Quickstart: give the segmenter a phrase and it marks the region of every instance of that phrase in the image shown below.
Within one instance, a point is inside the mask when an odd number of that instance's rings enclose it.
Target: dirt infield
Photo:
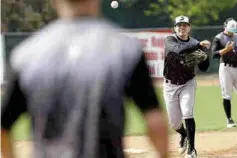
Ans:
[[[220,131],[207,132],[203,132],[197,133],[196,138],[196,148],[198,152],[198,157],[203,158],[212,158],[216,157],[223,158],[237,158],[237,129],[231,131],[220,132]],[[126,137],[125,139],[126,143],[125,144],[125,148],[131,150],[126,150],[129,158],[154,158],[156,157],[154,151],[151,146],[147,137],[138,136],[136,137]],[[175,134],[172,134],[170,138],[170,157],[173,158],[181,158],[185,156],[180,156],[177,151],[179,138],[179,135]]]
[[[237,158],[237,129],[232,129],[234,130],[223,131],[203,132],[197,133],[196,138],[196,147],[198,151],[199,158]],[[124,138],[126,152],[127,158],[157,158],[153,149],[151,146],[148,138],[144,136],[130,136]],[[17,158],[34,158],[31,155],[33,147],[31,142],[23,141],[19,141],[15,143],[15,147]],[[185,157],[183,156],[179,156],[177,152],[177,148],[179,137],[177,134],[172,134],[170,138],[170,157],[174,158]]]

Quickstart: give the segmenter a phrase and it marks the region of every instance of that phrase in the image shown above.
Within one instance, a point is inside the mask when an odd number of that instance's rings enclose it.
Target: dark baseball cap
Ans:
[[[174,26],[175,26],[180,23],[185,23],[189,25],[190,25],[190,19],[186,16],[181,15],[181,16],[176,17],[175,19]]]

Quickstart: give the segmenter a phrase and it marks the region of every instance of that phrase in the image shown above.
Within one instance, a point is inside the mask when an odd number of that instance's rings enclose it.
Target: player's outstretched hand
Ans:
[[[203,40],[205,41],[201,41],[200,44],[201,46],[206,48],[209,49],[211,45],[211,42],[207,40]]]

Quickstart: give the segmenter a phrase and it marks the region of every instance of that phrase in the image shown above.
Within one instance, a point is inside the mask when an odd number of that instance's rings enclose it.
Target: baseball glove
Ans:
[[[181,63],[186,67],[193,67],[197,65],[203,61],[207,59],[208,56],[207,55],[205,52],[199,49],[191,53],[185,54],[182,55],[182,58]]]

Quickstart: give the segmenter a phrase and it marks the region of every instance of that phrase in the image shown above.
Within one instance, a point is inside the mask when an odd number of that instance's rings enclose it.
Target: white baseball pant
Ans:
[[[186,83],[182,85],[177,85],[169,83],[164,82],[164,86],[163,93],[166,105],[169,121],[170,126],[174,129],[179,129],[183,119],[193,118],[194,117],[194,113],[195,95],[196,88],[197,86],[195,78],[190,80]]]
[[[220,63],[219,70],[219,79],[222,92],[222,96],[224,100],[225,99],[231,100],[233,91],[233,87],[234,88],[237,94],[237,67],[232,67],[227,64],[226,66],[224,63]]]

